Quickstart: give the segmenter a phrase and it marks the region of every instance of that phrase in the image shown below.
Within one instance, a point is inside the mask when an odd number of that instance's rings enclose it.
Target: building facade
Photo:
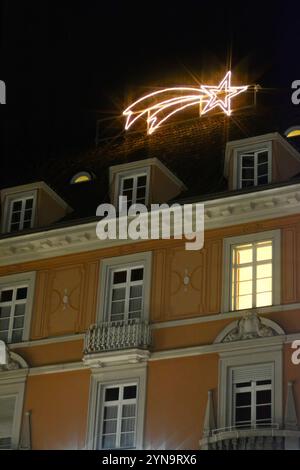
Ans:
[[[186,198],[187,202],[203,202],[205,213],[204,248],[196,251],[185,250],[185,240],[176,239],[134,240],[99,240],[96,235],[97,218],[78,217],[73,203],[52,185],[40,180],[1,189],[2,235],[0,241],[0,338],[7,354],[0,370],[0,448],[47,449],[300,449],[300,366],[292,361],[293,346],[300,338],[300,179],[300,155],[289,138],[271,129],[269,133],[243,134],[227,142],[217,152],[222,175],[222,189]],[[138,139],[135,135],[127,153],[132,157],[115,162],[108,158],[100,167],[107,179],[107,201],[115,202],[119,195],[126,195],[130,203],[165,203],[178,200],[182,205],[189,187],[186,168],[180,173],[178,165],[162,152],[137,158]],[[87,171],[85,167],[69,175],[68,190],[87,203],[91,187],[98,187],[100,177],[96,167]],[[195,188],[210,176],[209,168],[194,165]],[[195,154],[201,154],[200,146],[195,145]]]

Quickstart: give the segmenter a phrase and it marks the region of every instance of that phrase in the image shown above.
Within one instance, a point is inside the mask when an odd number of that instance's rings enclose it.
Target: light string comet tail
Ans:
[[[128,130],[139,118],[145,118],[147,123],[147,130],[148,134],[152,134],[159,126],[174,114],[190,106],[199,105],[200,116],[217,107],[221,108],[222,111],[229,116],[231,113],[231,99],[241,93],[247,90],[249,86],[231,86],[231,73],[229,70],[218,86],[201,85],[200,88],[188,87],[177,87],[167,88],[153,92],[139,99],[124,110],[123,115],[126,116],[125,130]],[[155,98],[163,100],[157,102]],[[173,95],[173,97],[168,96]]]

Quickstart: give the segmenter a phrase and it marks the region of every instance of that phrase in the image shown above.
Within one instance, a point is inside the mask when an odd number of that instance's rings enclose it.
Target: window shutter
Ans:
[[[266,380],[272,380],[273,374],[273,365],[271,362],[270,364],[250,366],[246,367],[234,368],[232,371],[232,381],[234,384],[237,383],[247,382],[253,380],[253,381]]]
[[[1,398],[0,399],[0,449],[7,449],[11,448],[13,428],[13,423],[16,398],[15,396],[10,396]]]

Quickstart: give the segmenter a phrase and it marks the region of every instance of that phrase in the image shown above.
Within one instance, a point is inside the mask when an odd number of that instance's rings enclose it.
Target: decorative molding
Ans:
[[[18,354],[12,351],[7,347],[6,348],[6,363],[4,364],[0,364],[0,374],[1,372],[12,371],[16,371],[20,369],[28,369],[28,365],[24,359]]]
[[[49,337],[42,339],[38,339],[24,342],[16,343],[10,345],[10,349],[13,350],[21,348],[33,347],[37,346],[41,346],[49,344],[53,344],[60,343],[76,341],[80,340],[83,341],[86,334],[82,333],[78,333],[80,334],[74,334],[63,336],[55,336]]]
[[[97,220],[93,222],[58,228],[51,228],[47,230],[15,236],[4,237],[0,239],[0,265],[4,266],[39,259],[44,259],[74,253],[79,253],[124,245],[141,243],[146,240],[98,240],[96,233]],[[236,225],[246,222],[251,222],[276,218],[293,214],[300,214],[300,183],[286,186],[272,188],[254,192],[238,194],[233,196],[200,202],[205,203],[205,226],[206,230]]]
[[[285,333],[283,329],[273,321],[263,318],[257,315],[257,313],[250,310],[243,315],[240,319],[234,322],[229,325],[219,334],[214,343],[224,343],[236,341],[240,341],[258,338],[270,337],[278,335],[284,335]]]
[[[123,351],[122,350],[116,351],[104,352],[84,355],[83,360],[84,364],[92,368],[101,368],[119,365],[133,364],[137,364],[146,362],[149,360],[150,354],[149,350],[139,349],[128,349]]]

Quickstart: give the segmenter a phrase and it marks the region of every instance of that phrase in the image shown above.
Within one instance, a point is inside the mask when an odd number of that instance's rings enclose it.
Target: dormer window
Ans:
[[[149,180],[147,171],[142,171],[135,174],[120,176],[120,185],[119,196],[123,196],[127,197],[127,205],[129,206],[133,204],[143,204],[147,205],[148,201],[148,180]]]
[[[35,202],[35,197],[34,193],[30,193],[26,195],[25,194],[21,197],[12,198],[9,202],[8,214],[7,231],[10,232],[16,232],[25,229],[33,227],[34,218]]]
[[[270,150],[266,148],[261,149],[252,151],[243,151],[239,153],[238,158],[238,187],[241,188],[263,185],[268,184],[271,180],[271,154]]]

